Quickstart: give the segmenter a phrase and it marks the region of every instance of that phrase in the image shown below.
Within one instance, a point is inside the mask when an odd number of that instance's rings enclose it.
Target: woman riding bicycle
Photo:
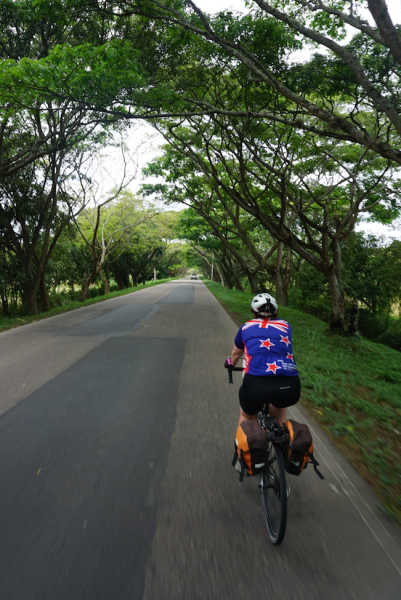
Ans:
[[[286,407],[296,404],[300,396],[300,381],[292,350],[292,341],[291,328],[288,322],[277,318],[278,306],[274,297],[267,293],[259,293],[252,299],[251,306],[254,318],[243,324],[239,329],[234,341],[231,357],[234,366],[241,357],[245,356],[244,376],[242,384],[239,390],[240,412],[239,424],[246,420],[254,419],[265,403],[269,403],[269,414],[275,417],[282,425],[287,419],[287,412]]]

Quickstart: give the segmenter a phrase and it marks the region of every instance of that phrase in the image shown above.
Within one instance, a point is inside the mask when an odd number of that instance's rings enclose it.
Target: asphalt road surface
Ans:
[[[312,423],[317,455],[326,478],[322,483],[310,468],[299,478],[292,478],[287,534],[281,547],[272,547],[265,532],[255,478],[240,484],[231,466],[233,437],[238,410],[237,385],[229,386],[222,364],[232,345],[237,327],[201,282],[180,281],[157,286],[0,334],[0,600],[249,600],[255,598],[289,600],[401,600],[401,549],[399,529],[384,516],[368,487],[333,448],[317,426]],[[291,411],[294,417],[305,421],[300,407]]]

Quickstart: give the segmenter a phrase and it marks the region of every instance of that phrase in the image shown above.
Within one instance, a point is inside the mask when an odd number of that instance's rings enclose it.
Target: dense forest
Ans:
[[[381,224],[396,223],[401,211],[401,26],[393,21],[384,0],[349,3],[339,0],[252,0],[241,13],[227,10],[208,15],[192,0],[3,0],[0,7],[0,284],[3,316],[40,313],[67,297],[87,298],[91,294],[127,288],[155,277],[178,277],[194,269],[232,289],[272,290],[282,305],[290,304],[326,319],[333,332],[367,335],[401,350],[401,240],[368,236],[355,228],[363,220]],[[129,191],[129,171],[108,195],[98,193],[88,164],[119,135],[128,139],[129,125],[136,120],[147,120],[165,141],[161,154],[145,168],[150,181],[136,195]]]

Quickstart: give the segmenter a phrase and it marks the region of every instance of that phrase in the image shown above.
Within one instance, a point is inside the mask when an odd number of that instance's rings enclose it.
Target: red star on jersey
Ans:
[[[268,351],[270,348],[270,347],[275,345],[270,340],[270,338],[263,340],[260,339],[260,348],[266,348]]]
[[[280,341],[284,343],[288,346],[290,343],[290,341],[288,337],[286,336],[280,336]]]
[[[293,361],[294,360],[293,355],[292,353],[287,353],[287,357],[288,359]]]
[[[276,363],[277,362],[272,362],[274,363],[266,363],[267,367],[266,372],[272,372],[275,374],[277,369],[280,368]]]

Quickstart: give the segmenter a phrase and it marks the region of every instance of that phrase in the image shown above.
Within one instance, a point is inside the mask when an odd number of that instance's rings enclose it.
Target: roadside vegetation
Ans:
[[[329,434],[332,439],[366,480],[371,484],[382,501],[387,512],[401,525],[401,383],[400,354],[395,350],[361,337],[345,337],[330,333],[327,324],[319,319],[294,308],[280,307],[280,316],[289,321],[293,328],[295,357],[302,381],[302,405],[307,407],[313,416]],[[209,288],[239,325],[250,317],[249,304],[250,293],[226,289],[216,282],[205,281]]]
[[[153,286],[170,281],[174,278],[168,278],[166,279],[154,280],[145,282],[134,287],[129,287],[125,289],[113,291],[107,294],[103,294],[95,289],[91,292],[98,292],[98,295],[94,295],[86,300],[70,300],[67,295],[59,295],[59,304],[49,310],[33,315],[9,316],[0,315],[0,331],[24,325],[39,320],[50,317],[79,308],[131,293]]]

